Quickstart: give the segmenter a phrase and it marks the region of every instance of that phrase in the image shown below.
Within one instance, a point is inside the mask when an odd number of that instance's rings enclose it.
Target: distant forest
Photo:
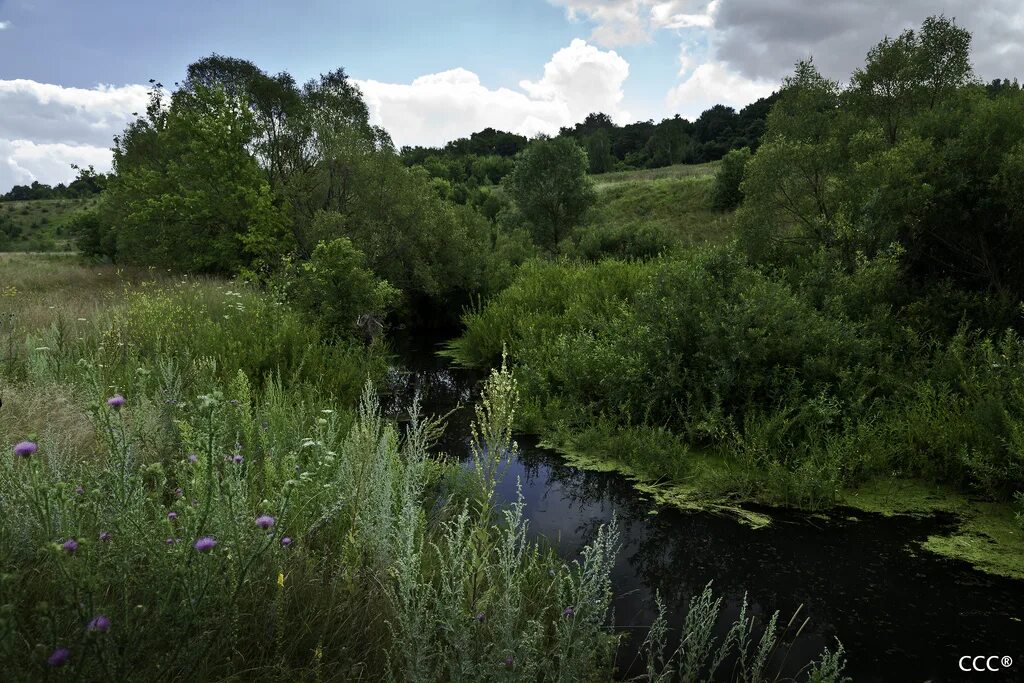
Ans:
[[[71,166],[79,172],[75,180],[68,184],[61,183],[55,186],[35,181],[28,185],[16,185],[7,193],[0,195],[0,202],[6,201],[44,200],[53,199],[76,199],[85,198],[97,195],[105,189],[108,178],[104,173],[96,173],[93,167],[80,168],[76,166]]]

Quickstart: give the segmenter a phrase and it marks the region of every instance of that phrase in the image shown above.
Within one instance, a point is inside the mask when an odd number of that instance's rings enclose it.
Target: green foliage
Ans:
[[[780,658],[784,663],[789,653],[784,645],[787,635],[799,633],[807,622],[798,623],[795,613],[780,634],[777,630],[780,613],[776,611],[769,619],[759,639],[753,638],[757,619],[748,613],[749,605],[745,594],[739,609],[739,615],[720,642],[712,633],[719,621],[722,605],[722,597],[714,598],[710,582],[698,596],[691,599],[675,651],[668,652],[666,610],[659,594],[656,598],[658,615],[643,644],[647,665],[645,680],[658,683],[678,680],[689,683],[712,680],[768,681],[773,661]],[[809,679],[817,683],[847,683],[850,679],[841,675],[845,666],[843,645],[838,642],[835,654],[825,647],[821,660],[812,666]],[[734,661],[733,669],[729,678],[724,678],[724,663]]]
[[[586,175],[588,162],[586,153],[574,140],[566,138],[537,139],[517,157],[514,169],[505,181],[508,193],[530,226],[535,242],[553,252],[558,245],[582,220],[595,198],[593,187]]]
[[[246,148],[255,135],[252,114],[238,101],[219,89],[199,88],[192,92],[177,93],[166,110],[155,94],[147,119],[137,120],[117,143],[114,156],[115,172],[103,202],[103,220],[114,228],[118,259],[128,263],[153,265],[178,271],[211,272],[235,272],[254,258],[270,259],[282,233],[285,218],[273,203],[269,185]]]
[[[40,252],[63,251],[71,249],[78,221],[91,212],[97,201],[95,198],[75,199],[40,199],[0,202],[0,251]]]
[[[715,208],[722,210],[735,209],[741,202],[743,197],[740,186],[742,181],[745,167],[751,156],[750,148],[745,148],[731,151],[724,156],[716,174],[712,203]]]
[[[320,242],[314,250],[309,260],[296,264],[294,274],[286,275],[288,299],[328,329],[347,335],[354,333],[360,316],[369,315],[383,320],[397,302],[400,293],[385,280],[378,280],[366,266],[365,255],[353,246],[348,238],[337,238],[329,242]]]
[[[403,680],[568,680],[609,678],[617,639],[610,630],[611,571],[619,545],[615,524],[602,528],[577,560],[565,563],[527,538],[522,501],[499,510],[489,496],[511,444],[509,429],[519,398],[510,372],[495,372],[486,384],[472,432],[485,476],[479,478],[429,454],[443,427],[413,406],[405,428],[382,415],[370,377],[383,375],[383,359],[372,350],[327,345],[296,313],[266,296],[218,281],[184,281],[161,288],[151,283],[69,332],[59,320],[41,335],[23,340],[34,351],[22,367],[4,365],[4,379],[17,389],[4,397],[3,440],[9,444],[31,437],[40,447],[30,458],[6,454],[0,462],[0,665],[15,681],[45,677],[52,652],[70,650],[64,670],[85,679],[150,680],[166,676],[218,680],[243,673],[257,679],[389,676]],[[106,402],[115,391],[124,403]]]

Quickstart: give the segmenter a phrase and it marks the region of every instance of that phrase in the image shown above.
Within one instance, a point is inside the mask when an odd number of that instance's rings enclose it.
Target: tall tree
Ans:
[[[554,252],[559,242],[580,222],[595,198],[593,186],[587,176],[588,161],[586,153],[572,137],[539,138],[517,157],[516,164],[512,172],[506,179],[508,191],[519,210],[531,225],[535,242]]]

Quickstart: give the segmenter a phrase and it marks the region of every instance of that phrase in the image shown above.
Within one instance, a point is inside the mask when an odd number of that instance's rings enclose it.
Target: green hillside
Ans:
[[[69,233],[68,224],[71,217],[93,205],[98,199],[65,199],[10,201],[0,202],[0,251],[28,252],[33,251],[65,251],[74,249],[72,237]]]
[[[586,224],[580,227],[575,235],[576,255],[594,260],[606,255],[630,257],[649,257],[679,246],[693,246],[708,243],[718,244],[727,241],[732,234],[732,214],[714,209],[711,200],[715,173],[719,162],[703,164],[683,164],[659,168],[597,175],[592,177],[597,193],[597,199]]]

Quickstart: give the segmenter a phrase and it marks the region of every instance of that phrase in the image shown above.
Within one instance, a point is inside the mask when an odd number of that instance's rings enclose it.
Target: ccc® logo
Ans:
[[[975,656],[966,655],[959,659],[959,667],[961,671],[968,672],[997,672],[1003,669],[1008,668],[1012,665],[1013,661],[1010,656],[996,656],[998,655],[987,656],[983,655]]]

